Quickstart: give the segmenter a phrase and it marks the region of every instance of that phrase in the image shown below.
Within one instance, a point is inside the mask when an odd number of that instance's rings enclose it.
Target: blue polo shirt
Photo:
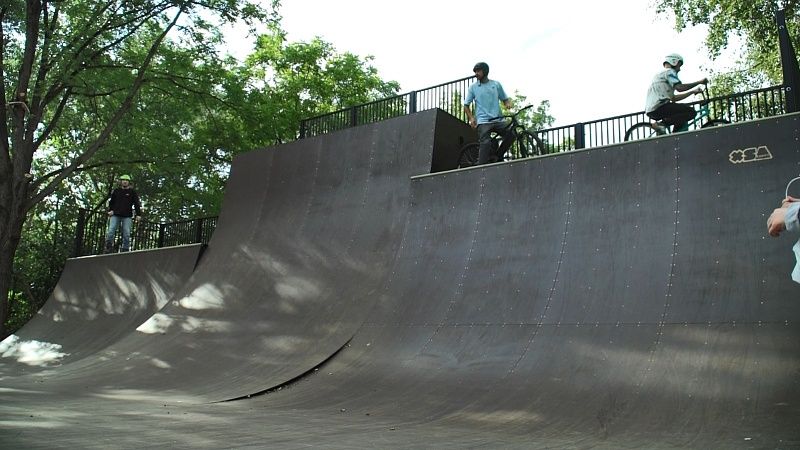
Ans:
[[[488,123],[499,116],[501,116],[500,101],[504,101],[509,98],[499,82],[490,79],[483,83],[475,82],[470,86],[467,95],[464,101],[464,106],[469,106],[474,100],[475,104],[475,115],[477,124]]]

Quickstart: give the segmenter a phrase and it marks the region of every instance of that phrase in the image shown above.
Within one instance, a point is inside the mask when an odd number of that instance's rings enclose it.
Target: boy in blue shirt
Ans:
[[[491,138],[490,133],[494,131],[502,136],[502,143],[499,149],[499,154],[503,156],[513,142],[513,136],[506,121],[501,117],[500,102],[501,100],[507,109],[511,109],[513,105],[511,100],[505,92],[501,84],[488,78],[489,70],[488,63],[480,62],[474,66],[473,71],[477,80],[469,88],[467,96],[464,100],[464,111],[472,128],[477,129],[479,137],[479,153],[478,164],[485,164],[491,161]],[[474,115],[471,106],[474,100],[475,110]]]

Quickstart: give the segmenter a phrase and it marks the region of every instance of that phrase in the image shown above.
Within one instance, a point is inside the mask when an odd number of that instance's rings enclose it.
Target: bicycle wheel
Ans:
[[[700,127],[703,128],[707,128],[728,124],[732,123],[730,121],[723,119],[712,119],[707,122]]]
[[[474,166],[478,163],[479,151],[479,143],[470,143],[462,147],[458,163],[458,168],[462,168]]]
[[[649,122],[642,122],[634,125],[629,128],[626,132],[624,137],[624,141],[629,141],[636,140],[645,139],[656,136],[656,131],[653,127]]]
[[[538,156],[546,154],[545,146],[544,145],[540,138],[533,133],[527,130],[519,134],[518,141],[520,157]]]

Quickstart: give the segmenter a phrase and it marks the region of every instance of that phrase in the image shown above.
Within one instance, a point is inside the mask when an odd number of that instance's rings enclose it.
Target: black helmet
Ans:
[[[489,67],[487,63],[483,62],[480,62],[476,63],[473,69],[473,73],[474,72],[478,70],[482,70],[484,75],[484,76],[488,76],[489,72]]]

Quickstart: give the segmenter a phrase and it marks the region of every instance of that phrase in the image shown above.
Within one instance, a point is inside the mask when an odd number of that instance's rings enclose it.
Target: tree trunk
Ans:
[[[0,330],[0,341],[9,335],[9,331],[6,326],[10,311],[10,300],[13,276],[12,278],[14,256],[19,243],[25,216],[21,216],[15,211],[11,211],[8,222],[0,224],[0,297]]]
[[[3,250],[0,254],[0,292],[6,293],[0,300],[0,318],[4,318],[0,325],[0,340],[5,339],[9,333],[5,323],[8,317],[10,312],[9,308],[10,304],[9,298],[11,293],[11,269],[13,257],[11,258],[8,257],[9,252]]]
[[[36,204],[54,192],[59,185],[87,162],[106,143],[118,124],[131,108],[145,80],[145,74],[166,36],[184,13],[185,6],[180,7],[173,18],[151,44],[147,54],[136,72],[136,77],[126,96],[92,144],[69,164],[44,187],[37,191],[31,188],[32,176],[30,172],[35,152],[39,145],[35,131],[50,101],[61,95],[60,107],[67,104],[72,93],[70,88],[53,89],[52,98],[45,98],[41,92],[35,92],[30,101],[26,94],[31,80],[39,37],[42,6],[41,0],[27,0],[25,49],[14,104],[5,105],[5,81],[3,51],[0,51],[0,221],[0,305],[0,336],[5,337],[8,331],[5,324],[9,317],[13,262],[20,241],[22,229],[28,212]],[[0,27],[0,44],[4,38],[3,31]],[[38,75],[41,76],[47,71],[43,69]],[[47,127],[43,133],[47,137]]]

